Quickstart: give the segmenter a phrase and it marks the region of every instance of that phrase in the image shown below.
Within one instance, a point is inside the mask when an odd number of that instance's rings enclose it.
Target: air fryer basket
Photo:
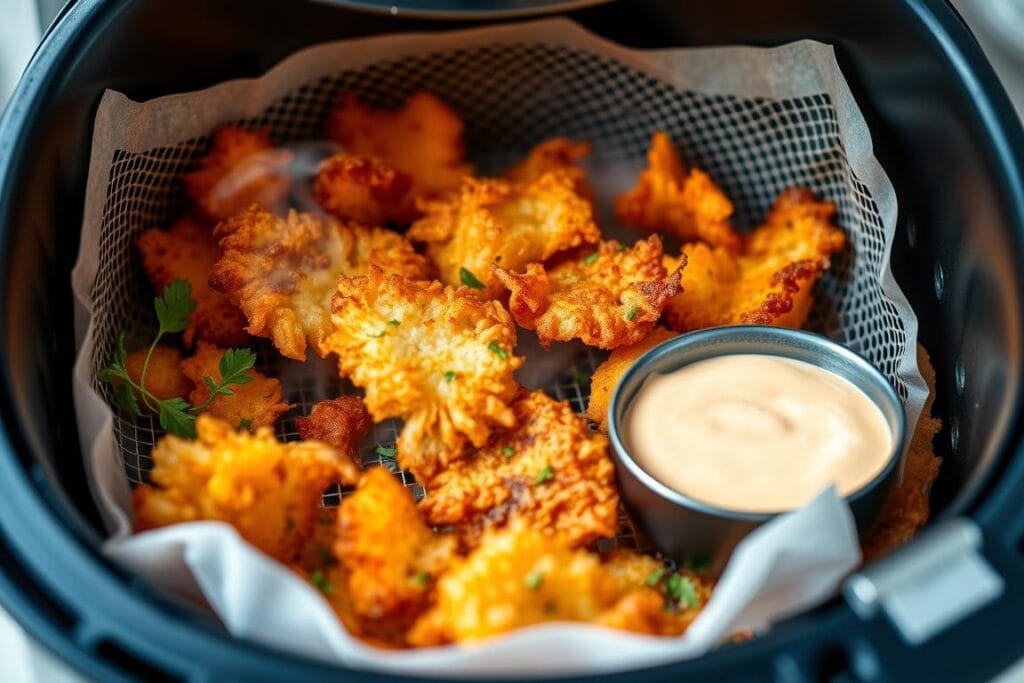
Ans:
[[[908,678],[933,680],[986,678],[1024,653],[1018,622],[1024,603],[1024,457],[1014,457],[1020,444],[1021,308],[1024,256],[1024,134],[976,43],[950,7],[940,0],[784,0],[768,3],[722,0],[713,2],[620,1],[571,11],[571,16],[595,33],[637,47],[742,43],[768,45],[808,37],[832,43],[872,129],[877,154],[896,186],[901,211],[893,269],[920,317],[922,341],[931,353],[938,374],[937,409],[945,422],[939,451],[946,459],[932,495],[933,530],[878,568],[868,568],[844,598],[778,626],[768,636],[689,662],[621,675],[623,681],[662,678],[771,680]],[[70,5],[46,38],[0,122],[0,299],[3,303],[0,468],[0,600],[37,639],[95,678],[301,680],[337,679],[338,669],[231,638],[216,622],[163,598],[104,559],[97,550],[102,537],[83,471],[69,386],[75,345],[69,275],[76,256],[93,112],[104,88],[115,88],[138,100],[259,73],[294,50],[316,42],[395,31],[450,28],[455,20],[374,13],[306,0],[80,0]],[[1005,583],[1001,597],[955,615],[956,624],[912,646],[889,610],[875,608],[870,590],[883,597],[901,589],[893,565],[923,585],[936,574],[928,559],[970,557],[976,547]],[[466,3],[434,2],[419,4],[450,7]]]

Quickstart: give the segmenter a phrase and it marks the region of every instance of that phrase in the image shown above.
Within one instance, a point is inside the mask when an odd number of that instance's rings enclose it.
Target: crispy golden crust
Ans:
[[[935,391],[935,374],[926,350],[919,345],[917,349],[918,364],[929,390],[929,396],[924,406],[906,455],[902,484],[891,492],[879,519],[862,544],[865,562],[871,561],[910,540],[927,522],[930,514],[929,495],[933,483],[938,474],[943,459],[935,455],[934,440],[942,426],[942,421],[931,414]]]
[[[294,562],[306,540],[314,534],[315,520],[323,490],[340,476],[344,461],[333,448],[318,442],[295,442],[283,444],[276,441],[270,428],[261,428],[252,433],[235,431],[231,424],[206,415],[197,418],[197,440],[189,440],[169,435],[162,438],[151,451],[154,467],[150,474],[153,484],[140,486],[133,493],[136,532],[172,524],[201,520],[221,521],[233,525],[242,537],[267,554],[284,563]]]
[[[508,404],[519,389],[512,375],[524,359],[512,356],[516,341],[515,327],[507,311],[497,302],[480,302],[467,288],[448,288],[437,282],[417,282],[370,267],[367,277],[340,277],[333,301],[333,333],[326,339],[325,348],[339,355],[339,373],[366,390],[366,406],[376,421],[398,416],[406,421],[398,441],[399,463],[422,481],[433,474],[435,468],[461,456],[466,442],[482,447],[496,426],[510,427],[516,418]]]
[[[436,526],[455,526],[466,545],[474,545],[485,528],[504,526],[518,519],[545,533],[555,535],[569,545],[586,545],[601,537],[613,537],[616,530],[618,494],[614,481],[614,466],[607,454],[608,442],[603,435],[592,432],[566,402],[552,400],[540,390],[520,396],[512,405],[517,426],[507,431],[495,432],[488,443],[470,457],[450,464],[434,477],[422,482],[428,493],[419,506],[429,523]]]
[[[585,197],[590,196],[585,172],[578,165],[591,151],[590,145],[585,142],[579,142],[564,138],[552,138],[536,145],[523,160],[506,171],[505,176],[510,182],[527,183],[540,178],[546,173],[564,168],[574,176],[576,192]]]
[[[818,201],[811,191],[803,188],[791,188],[780,195],[763,224],[746,238],[739,253],[699,243],[686,244],[683,251],[689,262],[682,276],[682,292],[672,299],[665,310],[665,319],[671,328],[681,332],[723,325],[742,324],[771,325],[798,328],[804,324],[811,307],[813,285],[830,263],[830,257],[845,246],[845,235],[831,223],[836,207],[830,203]],[[666,267],[673,267],[675,260],[666,257]]]
[[[276,378],[269,378],[255,369],[250,369],[245,373],[250,379],[249,383],[231,386],[232,394],[217,396],[203,411],[236,427],[247,421],[252,428],[271,425],[290,408],[282,399],[281,383]],[[191,382],[193,387],[188,397],[189,402],[196,407],[208,400],[210,392],[203,377],[211,377],[215,383],[220,383],[222,377],[218,366],[225,350],[200,341],[193,356],[181,362],[181,371]]]
[[[586,412],[588,418],[599,424],[601,429],[605,431],[612,393],[621,377],[644,352],[678,335],[659,326],[654,328],[641,340],[631,345],[620,347],[612,352],[607,359],[596,368],[591,378],[590,387],[590,395]]]
[[[616,198],[615,212],[622,223],[646,231],[667,233],[685,241],[699,240],[729,249],[737,249],[740,245],[740,236],[731,228],[730,219],[734,206],[707,174],[697,168],[686,169],[667,134],[659,131],[653,135],[648,155],[648,169],[641,173],[634,188]]]
[[[380,159],[412,177],[412,195],[419,197],[435,196],[457,188],[463,176],[472,175],[472,166],[463,162],[464,148],[462,138],[463,122],[457,113],[431,93],[420,91],[409,96],[401,108],[393,111],[374,109],[361,104],[355,94],[348,92],[342,93],[337,106],[331,114],[327,134],[348,153]]]
[[[442,199],[421,203],[425,216],[413,224],[408,233],[410,239],[427,243],[427,255],[433,260],[444,283],[453,286],[463,284],[462,269],[466,269],[485,286],[477,292],[482,299],[496,299],[505,289],[491,271],[492,263],[513,271],[522,269],[530,263],[544,261],[560,251],[597,241],[600,236],[589,202],[576,192],[574,174],[567,169],[556,169],[526,183],[511,183],[505,180],[465,178],[459,192]]]
[[[356,396],[342,396],[335,399],[321,401],[313,405],[309,416],[296,419],[295,424],[300,437],[305,440],[317,440],[327,443],[350,458],[354,466],[360,462],[359,449],[359,442],[371,432],[373,424],[370,415],[362,399]]]
[[[186,192],[193,200],[200,213],[213,220],[222,220],[255,203],[269,207],[279,204],[290,190],[290,180],[286,174],[278,170],[290,160],[289,153],[274,149],[267,132],[246,130],[235,126],[224,126],[214,132],[210,150],[199,162],[198,169],[183,176]]]
[[[182,337],[186,345],[191,347],[197,339],[227,347],[247,345],[249,338],[245,331],[245,316],[224,295],[210,288],[208,282],[210,271],[221,253],[211,229],[196,219],[186,216],[173,224],[168,230],[150,229],[136,239],[135,244],[141,255],[143,268],[154,288],[159,293],[174,279],[184,279],[190,283],[192,297],[198,304],[190,316],[188,327]]]
[[[411,195],[412,177],[377,159],[340,153],[326,160],[321,164],[313,181],[312,190],[314,198],[325,210],[341,220],[373,225],[409,222],[419,214]]]
[[[176,397],[186,398],[192,390],[193,385],[181,371],[179,364],[183,356],[178,350],[167,346],[158,346],[154,349],[146,370],[145,389],[158,399],[164,400]],[[141,384],[141,374],[148,348],[130,352],[126,355],[125,366],[129,377],[137,384]]]
[[[334,220],[292,211],[283,219],[255,205],[219,224],[216,231],[224,254],[215,264],[209,278],[211,285],[240,307],[248,319],[250,334],[270,338],[283,356],[304,361],[307,342],[322,356],[327,355],[321,344],[330,330],[330,301],[340,275],[364,275],[371,264],[415,279],[429,277],[429,265],[400,234],[381,228],[339,223]]]
[[[685,260],[668,274],[663,266],[661,241],[655,234],[627,249],[615,241],[601,242],[595,251],[576,255],[548,268],[541,264],[529,264],[524,273],[515,273],[492,264],[493,273],[510,292],[509,308],[517,323],[526,328],[535,330],[542,345],[548,347],[554,341],[567,341],[578,338],[588,345],[608,349],[635,343],[642,339],[660,318],[663,309],[678,291],[680,274],[685,266]]]

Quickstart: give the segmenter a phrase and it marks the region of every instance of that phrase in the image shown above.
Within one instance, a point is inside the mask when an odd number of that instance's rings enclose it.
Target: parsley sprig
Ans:
[[[252,380],[246,373],[254,366],[256,355],[249,349],[227,349],[219,362],[220,381],[204,375],[203,380],[209,392],[207,399],[197,406],[192,406],[182,397],[159,399],[146,388],[146,376],[153,353],[164,336],[181,332],[187,328],[190,316],[198,303],[191,297],[191,286],[188,281],[179,279],[169,283],[153,302],[158,322],[158,331],[149,347],[140,372],[139,381],[135,382],[127,371],[125,337],[123,333],[118,336],[111,362],[97,373],[98,380],[115,386],[114,398],[121,410],[132,417],[140,417],[145,409],[157,415],[161,427],[167,432],[181,437],[192,438],[196,437],[195,424],[196,416],[205,409],[219,396],[233,395],[232,385],[242,385]]]

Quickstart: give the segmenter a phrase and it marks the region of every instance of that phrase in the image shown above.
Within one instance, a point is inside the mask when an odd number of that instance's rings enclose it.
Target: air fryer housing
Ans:
[[[936,412],[945,420],[939,450],[946,459],[932,494],[933,522],[922,538],[851,579],[843,596],[746,644],[726,646],[700,659],[606,677],[621,680],[978,680],[990,677],[1024,654],[1019,615],[1024,611],[1024,467],[1020,425],[1024,208],[1024,134],[1004,93],[966,26],[943,0],[777,0],[771,3],[623,0],[565,11],[588,29],[615,41],[644,48],[741,43],[769,46],[807,37],[831,43],[870,125],[878,156],[896,187],[900,209],[893,270],[920,318],[920,338],[932,355],[938,378]],[[498,19],[478,12],[460,18],[450,13],[485,4],[439,0],[408,2],[427,15],[394,14],[386,3],[296,0],[79,0],[66,7],[44,40],[0,120],[0,416],[0,601],[40,642],[89,676],[101,680],[318,680],[390,678],[366,672],[351,672],[231,637],[216,621],[171,601],[103,558],[101,525],[85,479],[69,385],[75,345],[70,274],[78,245],[93,115],[104,89],[115,88],[138,100],[202,87],[227,79],[256,76],[292,52],[317,42],[409,30],[438,30]],[[931,598],[945,617],[914,602],[914,590],[942,585],[970,570],[983,572],[998,592],[974,596],[975,580],[955,582]],[[487,6],[515,14],[552,10],[552,3],[503,1]],[[934,633],[911,629],[907,623],[935,625]],[[900,604],[919,610],[901,620]]]

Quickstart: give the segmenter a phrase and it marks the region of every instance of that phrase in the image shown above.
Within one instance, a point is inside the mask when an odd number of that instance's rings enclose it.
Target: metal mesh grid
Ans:
[[[517,158],[539,140],[558,135],[585,140],[593,144],[592,167],[641,167],[652,131],[664,129],[681,148],[686,161],[707,170],[736,204],[736,223],[745,229],[756,225],[782,188],[804,185],[838,206],[838,221],[849,237],[849,248],[834,259],[832,270],[821,280],[809,326],[863,353],[887,375],[904,399],[908,393],[896,369],[910,342],[895,306],[882,295],[878,275],[884,264],[885,242],[882,220],[867,187],[854,176],[841,143],[836,113],[827,94],[782,100],[715,95],[680,90],[621,63],[585,51],[542,44],[513,43],[438,52],[375,65],[300,84],[257,117],[234,123],[268,129],[277,144],[320,138],[326,117],[341,90],[355,91],[368,104],[395,108],[413,91],[428,88],[453,106],[466,120],[466,144],[482,172],[492,172]],[[93,289],[96,332],[93,368],[101,367],[110,355],[117,332],[125,329],[131,347],[143,344],[152,331],[151,292],[130,243],[147,228],[166,225],[187,207],[177,178],[192,168],[209,141],[205,137],[139,153],[115,152],[102,219],[99,272]],[[286,399],[297,405],[278,425],[279,436],[295,439],[294,419],[316,401],[351,389],[336,378],[333,367],[312,365],[299,372],[260,345],[261,370],[283,378]],[[160,431],[149,417],[130,422],[115,415],[115,430],[127,476],[133,483],[144,482],[152,463],[147,454]],[[588,396],[588,378],[603,355],[587,351],[544,389],[582,412]],[[377,425],[362,454],[366,464],[382,461],[374,445],[394,442],[397,423],[387,422]],[[333,490],[324,501],[335,505],[343,491]],[[606,215],[611,197],[601,197],[600,215]],[[386,462],[410,487],[413,481]],[[96,385],[112,405],[107,386]],[[624,538],[637,542],[628,526]]]

